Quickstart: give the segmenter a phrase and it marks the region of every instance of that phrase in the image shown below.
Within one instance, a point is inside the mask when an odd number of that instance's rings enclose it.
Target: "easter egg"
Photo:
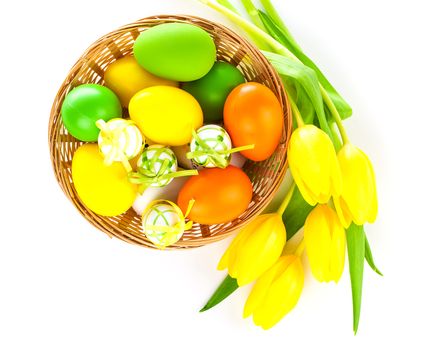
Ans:
[[[184,169],[195,169],[200,168],[192,159],[188,159],[187,155],[190,151],[190,144],[174,147],[171,148],[175,154],[178,161],[179,166]],[[230,165],[237,166],[235,167],[241,168],[246,164],[247,159],[239,153],[232,153],[230,161]]]
[[[192,141],[190,147],[192,156],[194,154],[193,160],[197,165],[210,168],[217,167],[225,168],[230,163],[231,154],[224,151],[230,151],[232,144],[228,134],[221,126],[209,124],[202,127],[197,130],[196,135]]]
[[[179,83],[158,77],[148,72],[138,64],[133,56],[126,56],[110,64],[105,72],[104,77],[105,85],[115,92],[124,107],[128,107],[130,100],[134,94],[143,89],[148,87],[164,85],[177,87]]]
[[[156,86],[139,91],[131,100],[129,106],[129,113],[131,118],[138,126],[147,139],[160,144],[172,146],[179,146],[189,143],[192,137],[192,130],[200,127],[203,123],[203,115],[199,104],[192,95],[178,88],[166,86]]]
[[[151,204],[143,211],[142,220],[143,230],[147,238],[159,248],[163,248],[177,242],[182,236],[184,232],[183,226],[185,226],[184,219],[182,213],[166,201],[157,201]]]
[[[115,93],[108,88],[104,86],[93,84],[84,84],[75,88],[67,94],[62,105],[61,114],[63,123],[70,134],[81,141],[94,142],[98,140],[99,130],[95,123],[100,119],[107,121],[113,118],[122,117],[122,108],[119,100]]]
[[[101,129],[98,139],[98,144],[100,151],[104,156],[107,164],[110,164],[114,161],[120,162],[131,159],[138,155],[142,149],[143,143],[143,139],[140,131],[136,125],[130,120],[119,118],[115,118],[105,122],[102,120],[97,121],[96,126]]]
[[[229,95],[224,106],[224,127],[228,132],[235,147],[252,144],[256,147],[252,149],[243,151],[240,153],[247,158],[254,161],[262,161],[270,157],[278,146],[282,134],[284,117],[282,108],[277,98],[269,88],[261,84],[253,82],[249,82],[240,85],[233,90]]]
[[[161,187],[165,186],[170,183],[173,179],[162,180],[157,180],[159,176],[166,175],[177,171],[177,160],[175,155],[172,150],[166,147],[159,145],[152,145],[145,149],[142,154],[139,158],[137,164],[137,168],[138,172],[143,174],[152,179],[156,179],[157,181],[150,183],[150,186],[155,187]]]
[[[200,170],[198,175],[189,178],[181,190],[178,197],[177,202],[182,211],[186,212],[190,200],[195,200],[188,218],[195,222],[208,225],[228,222],[235,219],[247,209],[252,199],[252,183],[246,174],[240,169],[230,165],[226,168],[207,168]]]
[[[225,62],[216,62],[210,71],[205,76],[198,80],[191,82],[184,83],[181,87],[195,97],[200,104],[203,111],[205,122],[212,123],[221,121],[223,117],[223,110],[225,101],[230,92],[237,86],[245,82],[245,79],[241,72],[235,67]]]
[[[216,48],[212,38],[207,32],[199,27],[190,24],[182,23],[167,23],[158,25],[146,30],[139,35],[134,44],[133,51],[135,57],[139,64],[150,73],[163,78],[176,81],[191,81],[199,79],[208,73],[215,61],[216,57]]]
[[[114,163],[110,165],[105,165],[103,157],[100,153],[97,144],[84,144],[78,148],[74,154],[72,162],[72,175],[73,183],[79,197],[88,208],[97,214],[104,216],[116,216],[121,214],[128,210],[132,205],[135,199],[137,191],[137,186],[130,183],[127,177],[127,173],[121,163]]]

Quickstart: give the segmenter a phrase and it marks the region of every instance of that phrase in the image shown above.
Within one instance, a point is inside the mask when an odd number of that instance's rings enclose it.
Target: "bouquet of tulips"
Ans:
[[[218,269],[228,269],[228,275],[202,310],[208,310],[223,300],[239,287],[255,282],[244,308],[244,317],[253,316],[254,323],[264,329],[271,328],[293,309],[300,297],[304,282],[304,268],[301,257],[305,251],[314,277],[320,282],[338,282],[343,272],[347,247],[353,302],[353,330],[357,332],[360,315],[364,260],[376,273],[381,274],[374,263],[363,225],[375,221],[378,209],[374,170],[368,157],[350,141],[341,121],[351,116],[351,107],[338,93],[315,64],[305,55],[288,30],[270,0],[261,0],[262,9],[257,9],[252,0],[241,0],[250,19],[244,19],[228,0],[200,1],[223,14],[246,32],[252,38],[281,76],[286,88],[295,120],[294,130],[289,142],[288,163],[294,181],[277,212],[260,215],[237,235],[219,262]],[[291,238],[303,227],[303,238],[296,248],[292,248]]]

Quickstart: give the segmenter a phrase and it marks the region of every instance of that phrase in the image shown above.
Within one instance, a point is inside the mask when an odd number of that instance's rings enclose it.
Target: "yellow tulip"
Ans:
[[[340,195],[342,187],[342,182],[341,175],[334,147],[328,135],[314,125],[302,125],[295,130],[292,135],[289,144],[288,157],[289,165],[294,179],[302,195],[306,202],[313,206],[319,203],[327,203],[331,196],[336,196]]]
[[[333,281],[338,282],[343,272],[345,257],[345,248],[346,244],[345,231],[335,211],[326,205],[319,205],[311,211],[306,220],[304,227],[304,238],[307,255],[309,260],[312,272],[314,276],[318,281],[323,282]]]
[[[300,257],[296,255],[288,255],[280,257],[278,261],[267,271],[260,277],[254,286],[247,300],[244,310],[244,318],[253,315],[253,320],[256,325],[260,326],[264,329],[268,329],[272,327],[277,323],[288,313],[292,310],[297,303],[302,292],[304,280],[304,273]]]
[[[369,159],[361,150],[350,143],[346,143],[338,153],[338,159],[343,177],[343,187],[341,195],[334,197],[334,202],[337,213],[345,229],[353,222],[358,225],[364,225],[366,222],[373,223],[377,217],[378,205],[374,170]]]
[[[286,241],[286,234],[285,227],[280,214],[274,213],[268,214],[260,215],[248,225],[244,227],[228,248],[219,262],[218,269],[221,270],[228,268],[228,272],[231,277],[236,278],[239,286],[245,285],[255,280],[275,263],[280,256]]]

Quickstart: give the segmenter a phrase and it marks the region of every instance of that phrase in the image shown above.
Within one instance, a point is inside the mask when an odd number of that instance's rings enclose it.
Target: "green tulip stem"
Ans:
[[[282,216],[290,201],[293,195],[296,186],[294,181],[292,183],[288,191],[286,196],[283,200],[280,206],[277,211],[277,215],[278,214]]]
[[[330,121],[328,122],[329,126],[329,127],[333,136],[333,140],[336,142],[334,143],[337,153],[342,147],[342,143],[340,137],[335,128],[335,122]]]
[[[239,14],[239,12],[235,7],[230,1],[231,0],[217,0],[218,2],[219,3],[233,12]]]
[[[326,91],[323,87],[324,86],[320,85],[321,94],[324,101],[332,115],[336,123],[343,141],[343,145],[349,143],[349,139],[347,135],[346,131],[343,125],[341,117],[333,102]]]
[[[197,0],[200,2],[210,7],[224,15],[235,23],[241,27],[255,39],[259,39],[260,42],[263,41],[267,43],[275,52],[295,60],[299,62],[298,58],[281,44],[275,40],[268,34],[236,13],[232,11],[218,3],[214,1],[208,0]]]
[[[261,21],[256,8],[252,1],[253,0],[241,0],[242,3],[244,7],[252,21],[256,26],[262,30],[265,30],[265,27],[263,25],[262,21]]]
[[[294,38],[286,26],[284,22],[270,0],[260,0],[260,2],[266,13],[274,20],[276,24],[279,28],[287,37],[291,39],[291,41],[295,47],[301,51],[299,46],[296,42]]]

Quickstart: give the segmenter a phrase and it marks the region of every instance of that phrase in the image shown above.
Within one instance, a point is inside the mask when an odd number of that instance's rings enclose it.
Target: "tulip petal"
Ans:
[[[369,209],[367,216],[367,222],[372,223],[376,220],[378,211],[378,204],[377,193],[375,175],[373,167],[368,157],[365,153],[360,150],[360,151],[363,155],[365,157],[368,169],[370,184],[371,205],[370,205]]]
[[[341,175],[339,171],[337,159],[333,145],[327,134],[313,125],[305,125],[295,130],[291,137],[289,145],[288,156],[289,165],[294,179],[307,203],[314,206],[317,202],[324,203],[329,201],[331,194],[338,194],[341,190]]]
[[[280,258],[277,262],[258,279],[251,292],[246,302],[244,309],[243,317],[245,318],[250,316],[263,301],[266,297],[269,288],[276,276],[279,276],[286,267],[287,263],[287,259]]]
[[[324,173],[323,165],[328,166],[326,162],[322,162],[323,157],[327,158],[326,153],[327,148],[323,141],[322,135],[317,127],[310,125],[305,126],[297,129],[291,139],[289,152],[291,156],[288,161],[298,165],[299,172],[304,181],[308,184],[309,189],[316,194],[320,193],[323,186],[322,177],[320,176]]]
[[[308,188],[297,171],[296,168],[293,167],[290,169],[294,180],[301,194],[304,199],[309,205],[313,206],[317,204],[317,201],[314,195]]]
[[[262,304],[258,307],[254,313],[253,318],[255,324],[260,326],[264,329],[268,329],[272,327],[277,323],[289,312],[294,308],[298,301],[302,291],[304,280],[304,275],[301,260],[297,257],[292,255],[286,264],[288,264],[285,270],[281,273],[279,277],[275,278],[268,291],[267,295]]]
[[[338,196],[342,193],[343,187],[343,182],[342,175],[339,162],[337,157],[334,157],[330,163],[331,169],[331,177],[332,185],[331,194],[333,197]]]
[[[340,221],[343,226],[343,227],[347,229],[350,225],[352,221],[352,215],[347,207],[347,206],[343,198],[341,196],[336,198],[334,196],[333,201],[333,202],[338,216]]]
[[[228,267],[228,263],[232,249],[232,247],[233,241],[229,247],[228,247],[218,263],[217,268],[219,270],[223,270],[227,268]]]
[[[346,237],[344,228],[340,222],[337,215],[335,213],[331,216],[332,224],[332,228],[331,230],[332,234],[332,238],[330,257],[331,255],[330,268],[330,279],[337,283],[340,279],[344,269],[346,246]]]
[[[280,215],[276,214],[270,214],[267,219],[262,222],[243,244],[242,249],[239,249],[236,260],[237,268],[237,278],[239,286],[246,285],[256,279],[276,262],[281,254],[286,240],[285,226]]]
[[[338,282],[341,276],[344,267],[345,251],[345,231],[335,211],[326,205],[318,205],[309,215],[306,220],[304,228],[304,237],[306,249],[312,272],[315,278],[321,282],[328,282],[333,281]]]
[[[374,221],[377,215],[377,197],[374,170],[367,156],[358,148],[351,144],[347,144],[339,151],[338,158],[339,162],[344,179],[342,197],[347,207],[350,211],[352,217],[352,221],[358,225],[362,225],[368,221]]]
[[[318,205],[309,215],[306,220],[304,228],[304,236],[306,249],[312,273],[319,282],[328,282],[330,277],[329,274],[329,267],[331,256],[331,227],[330,227],[328,207],[324,205]]]
[[[235,264],[237,253],[237,249],[242,246],[243,241],[248,238],[251,233],[266,219],[266,215],[261,215],[256,218],[250,223],[246,226],[242,228],[240,232],[234,239],[231,243],[222,257],[218,265],[217,269],[222,270],[228,267],[229,269],[229,273],[231,277],[236,278],[236,273]]]
[[[238,244],[239,240],[241,240],[243,235],[242,236],[243,231],[235,237],[221,258],[217,267],[218,270],[222,270],[226,269],[229,265],[230,260],[232,259],[235,253],[236,248]]]

